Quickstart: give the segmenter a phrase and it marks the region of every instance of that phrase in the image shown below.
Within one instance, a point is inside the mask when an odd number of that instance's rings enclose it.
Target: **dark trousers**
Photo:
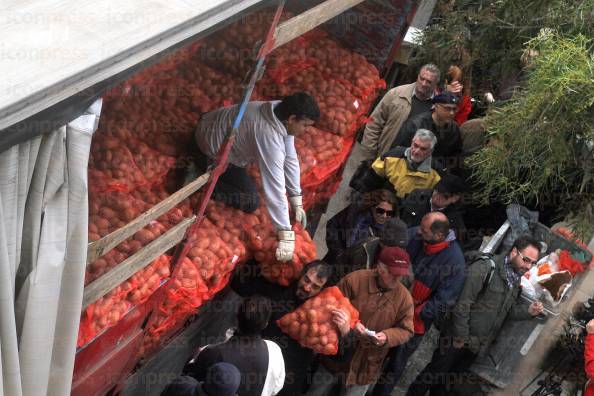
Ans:
[[[423,335],[416,334],[406,343],[390,349],[385,362],[383,370],[373,390],[372,396],[390,396],[394,388],[401,376],[408,360],[418,347],[423,337]]]
[[[447,339],[440,337],[440,346],[446,347],[438,347],[434,352],[431,361],[417,377],[408,390],[407,396],[424,396],[428,390],[432,396],[450,395],[454,393],[454,388],[460,386],[470,385],[472,380],[468,369],[474,361],[476,356],[473,352],[466,348],[453,348]]]
[[[245,168],[238,167],[229,163],[226,170],[219,178],[215,186],[212,196],[214,200],[225,203],[227,205],[241,210],[247,213],[253,213],[259,206],[259,198],[255,182],[248,174]],[[204,171],[213,163],[213,160],[204,155],[195,145],[196,159],[196,165],[199,170]]]

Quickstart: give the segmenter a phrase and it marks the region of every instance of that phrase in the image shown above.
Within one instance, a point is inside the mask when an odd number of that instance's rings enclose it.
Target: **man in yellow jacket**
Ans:
[[[431,131],[424,129],[419,129],[414,136],[410,147],[397,147],[389,151],[375,160],[372,165],[372,168],[379,177],[387,179],[392,185],[398,198],[403,198],[415,189],[433,188],[440,179],[439,175],[431,166],[433,150],[437,141],[436,137]]]

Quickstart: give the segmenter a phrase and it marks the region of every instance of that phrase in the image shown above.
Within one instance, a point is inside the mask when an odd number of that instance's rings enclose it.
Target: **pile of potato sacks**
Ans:
[[[191,140],[202,113],[240,102],[243,91],[241,81],[253,63],[247,55],[264,36],[269,22],[254,25],[253,20],[271,21],[272,11],[261,11],[231,25],[220,32],[177,51],[158,63],[144,70],[106,94],[99,127],[93,138],[89,162],[89,241],[94,242],[122,227],[181,187],[180,175],[192,159]],[[146,328],[145,351],[154,351],[207,301],[226,285],[235,266],[253,257],[260,263],[263,276],[272,282],[286,286],[297,279],[304,265],[316,257],[315,246],[309,234],[298,225],[294,226],[297,236],[296,250],[292,261],[280,264],[275,258],[276,236],[265,205],[250,215],[211,200],[207,206],[206,217],[187,255],[173,268],[171,255],[163,255],[82,312],[78,347],[83,346],[120,320],[133,306],[152,303],[153,312]],[[377,70],[362,57],[345,48],[318,30],[282,46],[267,57],[269,67],[254,91],[251,100],[273,100],[297,91],[305,91],[317,98],[322,114],[320,121],[296,139],[296,148],[300,159],[304,206],[310,208],[321,203],[335,191],[340,181],[339,169],[345,163],[354,141],[354,134],[361,126],[369,106],[383,85]],[[109,252],[88,265],[84,284],[91,283],[155,240],[192,213],[201,196],[199,192],[154,221]],[[258,169],[251,169],[257,184],[261,184]]]

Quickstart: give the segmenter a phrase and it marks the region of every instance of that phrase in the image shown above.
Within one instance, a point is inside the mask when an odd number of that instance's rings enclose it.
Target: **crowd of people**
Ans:
[[[519,300],[521,276],[539,261],[542,243],[528,235],[517,238],[510,250],[494,256],[482,255],[464,220],[464,195],[474,188],[467,180],[462,160],[484,141],[480,124],[470,119],[468,88],[458,67],[450,66],[440,87],[440,70],[432,64],[421,67],[416,82],[390,89],[376,106],[363,133],[361,145],[366,157],[349,183],[353,190],[350,205],[326,222],[327,255],[306,265],[298,279],[287,287],[271,283],[260,274],[257,263],[246,263],[231,279],[231,287],[243,300],[237,315],[237,329],[222,343],[203,347],[184,370],[186,374],[166,389],[167,395],[293,395],[390,396],[412,355],[432,325],[440,331],[439,344],[428,364],[409,387],[407,395],[481,394],[480,385],[465,374],[476,357],[484,356],[506,320],[526,320],[543,313],[542,303]],[[250,210],[257,197],[253,183],[242,168],[251,160],[260,163],[267,204],[279,233],[278,260],[287,260],[294,248],[285,193],[300,223],[307,221],[300,204],[299,174],[292,137],[320,117],[317,105],[309,95],[299,93],[280,102],[257,102],[249,106],[230,159],[231,164],[215,199],[225,199],[233,206]],[[348,310],[332,310],[332,323],[339,335],[337,355],[319,355],[283,332],[276,321],[334,284],[359,312],[358,321],[352,329]],[[203,118],[201,131],[221,131],[228,127],[234,111],[228,110]],[[223,139],[204,133],[197,145],[207,162],[211,162]],[[173,390],[192,387],[195,393]]]

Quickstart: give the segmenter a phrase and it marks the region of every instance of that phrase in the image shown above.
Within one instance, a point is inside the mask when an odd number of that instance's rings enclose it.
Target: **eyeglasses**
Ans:
[[[385,214],[388,217],[393,217],[395,213],[394,210],[386,210],[380,207],[375,207],[375,210],[378,215],[380,215],[380,216]]]
[[[456,113],[457,111],[457,107],[453,106],[449,106],[442,104],[438,104],[440,107],[447,111],[451,113]]]
[[[518,254],[524,263],[529,264],[532,266],[534,266],[537,264],[538,260],[533,260],[528,257],[523,255],[519,250],[517,250]]]

